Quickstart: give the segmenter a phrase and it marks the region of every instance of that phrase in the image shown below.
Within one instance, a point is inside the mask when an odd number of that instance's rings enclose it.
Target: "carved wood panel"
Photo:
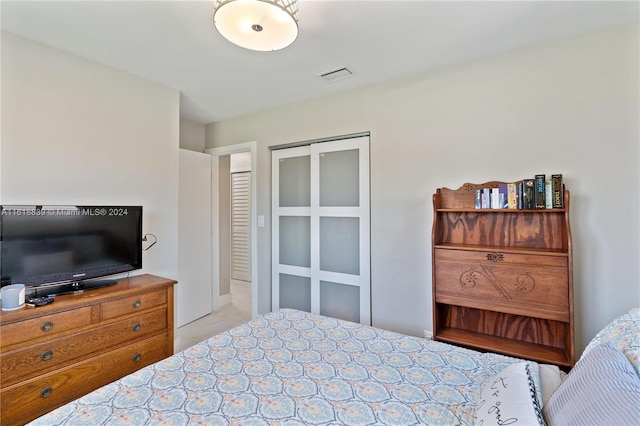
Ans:
[[[522,255],[480,251],[450,250],[440,248],[435,251],[435,258],[438,263],[436,278],[438,285],[436,291],[436,301],[442,300],[443,296],[451,303],[461,303],[470,307],[517,313],[523,315],[542,316],[546,318],[567,321],[569,317],[568,307],[568,282],[566,257]]]

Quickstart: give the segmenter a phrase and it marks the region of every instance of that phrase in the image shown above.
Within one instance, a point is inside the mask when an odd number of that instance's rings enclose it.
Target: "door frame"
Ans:
[[[250,244],[251,258],[251,314],[253,319],[258,317],[257,309],[258,305],[257,288],[258,290],[257,239],[257,170],[257,141],[248,142],[207,149],[204,152],[211,155],[213,159],[212,175],[216,177],[216,183],[219,170],[218,165],[220,156],[225,156],[238,153],[251,152],[250,207],[250,236],[251,240]],[[212,243],[218,254],[220,241],[219,236],[219,224],[218,220],[213,220],[218,218],[220,196],[218,186],[214,184],[212,194],[212,212],[214,216],[212,219]],[[219,276],[219,255],[213,257],[213,291],[219,294],[220,287]]]

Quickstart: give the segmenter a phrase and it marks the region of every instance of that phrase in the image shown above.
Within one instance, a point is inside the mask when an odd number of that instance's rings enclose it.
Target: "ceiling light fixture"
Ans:
[[[213,15],[214,24],[221,35],[234,44],[247,49],[259,51],[270,51],[283,49],[294,42],[298,34],[298,0],[216,0]]]

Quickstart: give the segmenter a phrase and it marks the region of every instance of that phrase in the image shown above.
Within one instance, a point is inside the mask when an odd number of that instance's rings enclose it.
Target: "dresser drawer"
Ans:
[[[142,367],[158,361],[168,356],[167,333],[119,349],[70,366],[11,387],[5,388],[0,392],[0,409],[2,425],[23,424],[95,389],[111,382]]]
[[[0,382],[2,387],[7,386],[67,365],[74,361],[111,348],[135,339],[141,339],[148,335],[167,330],[167,309],[159,309],[93,329],[16,350],[0,355]]]
[[[53,314],[17,323],[4,325],[0,329],[0,338],[2,341],[2,350],[3,352],[15,345],[25,346],[25,344],[55,337],[62,334],[92,324],[91,307],[86,307],[78,309]]]
[[[518,254],[510,252],[492,252],[435,248],[435,278],[438,283],[436,290],[436,302],[452,304],[474,308],[520,315],[528,315],[561,321],[569,321],[569,302],[567,257],[561,254],[557,255]]]
[[[152,308],[154,307],[166,305],[167,301],[167,294],[166,290],[162,290],[140,294],[135,296],[127,297],[103,303],[102,306],[102,319],[106,320]]]

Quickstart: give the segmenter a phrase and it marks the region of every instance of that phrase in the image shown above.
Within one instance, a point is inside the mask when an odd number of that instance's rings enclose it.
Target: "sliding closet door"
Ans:
[[[272,151],[272,308],[292,308],[367,324],[371,322],[370,299],[369,137],[358,137],[306,146]]]

